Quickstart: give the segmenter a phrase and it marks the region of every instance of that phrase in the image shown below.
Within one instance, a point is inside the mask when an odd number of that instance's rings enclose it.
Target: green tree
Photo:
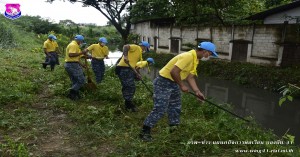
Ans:
[[[265,0],[265,5],[266,9],[268,9],[279,6],[280,5],[286,4],[291,2],[294,0]]]
[[[209,1],[205,0],[193,0],[187,1],[175,0],[171,0],[174,7],[174,12],[178,23],[187,24],[221,24],[226,25],[224,24],[240,23],[244,17],[246,17],[252,14],[263,10],[264,6],[264,2],[259,0],[213,0]]]
[[[117,30],[121,35],[124,43],[127,43],[127,39],[129,34],[131,25],[130,20],[130,16],[125,12],[128,12],[131,7],[136,0],[68,0],[72,3],[78,2],[79,3],[83,3],[83,6],[87,6],[86,7],[90,6],[96,8],[100,13],[106,17],[109,21]],[[52,2],[56,0],[48,0],[46,1],[51,3]]]
[[[47,19],[43,19],[39,16],[28,16],[24,15],[26,16],[22,16],[22,18],[17,19],[12,22],[17,25],[21,28],[25,29],[27,31],[32,31],[38,34],[45,34],[49,32],[50,31],[60,32],[62,31],[60,26],[58,25],[60,24],[55,24],[50,21]]]
[[[141,20],[153,19],[158,18],[171,17],[175,14],[171,13],[173,12],[172,5],[169,0],[138,0],[136,4],[135,3],[130,11],[131,21],[134,22]]]

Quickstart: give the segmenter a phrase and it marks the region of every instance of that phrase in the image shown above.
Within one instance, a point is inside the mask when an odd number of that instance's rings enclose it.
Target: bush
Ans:
[[[145,60],[150,57],[154,59],[155,63],[154,67],[159,68],[161,68],[169,62],[174,56],[174,54],[167,53],[163,53],[159,54],[154,52],[150,52],[148,53],[144,53],[143,55],[143,59]]]
[[[12,30],[6,26],[3,22],[0,22],[0,49],[10,48],[14,46],[15,46],[15,44]]]

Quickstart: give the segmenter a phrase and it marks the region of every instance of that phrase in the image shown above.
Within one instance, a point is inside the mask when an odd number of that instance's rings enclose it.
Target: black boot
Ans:
[[[50,65],[51,69],[51,71],[54,71],[55,65],[55,63],[51,63]]]
[[[77,92],[79,92],[72,89],[70,89],[69,94],[66,96],[72,100],[76,100],[77,98]]]
[[[75,91],[76,100],[77,99],[81,99],[81,97],[79,91]]]
[[[136,106],[131,102],[133,101],[125,100],[125,108],[128,112],[129,109],[131,112],[137,112]]]
[[[150,133],[151,131],[151,127],[144,125],[142,129],[140,134],[139,135],[140,139],[146,142],[148,142],[152,141],[152,138]]]
[[[173,124],[169,125],[169,133],[172,133],[177,131],[178,129],[178,125],[173,125],[175,124],[171,125]]]
[[[46,63],[42,63],[42,66],[45,70],[47,66],[47,64]]]

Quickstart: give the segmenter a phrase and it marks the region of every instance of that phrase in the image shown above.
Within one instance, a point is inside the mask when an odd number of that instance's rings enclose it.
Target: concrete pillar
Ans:
[[[276,63],[276,66],[280,66],[282,61],[283,52],[284,48],[284,46],[280,46],[278,52],[278,59]]]
[[[229,45],[229,54],[227,59],[231,61],[233,48],[233,42],[230,42]]]
[[[247,53],[247,57],[246,62],[250,62],[250,59],[252,52],[253,43],[249,43],[248,46]]]

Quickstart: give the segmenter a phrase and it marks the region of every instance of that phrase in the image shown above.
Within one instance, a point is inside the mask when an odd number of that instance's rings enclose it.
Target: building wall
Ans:
[[[282,24],[285,22],[283,21],[287,21],[291,24],[293,24],[297,23],[297,17],[299,21],[300,19],[300,7],[298,7],[287,11],[286,11],[271,15],[265,18],[264,23],[265,24]]]
[[[232,50],[232,44],[234,44],[234,41],[243,41],[248,43],[247,61],[249,62],[261,64],[269,64],[276,65],[276,61],[280,59],[278,57],[280,53],[282,45],[277,44],[282,40],[283,25],[260,25],[238,26],[210,27],[182,27],[160,26],[158,25],[150,27],[150,22],[145,22],[141,23],[135,24],[134,28],[132,32],[140,35],[146,38],[150,37],[153,43],[154,36],[158,36],[158,47],[157,52],[169,52],[170,38],[175,37],[180,39],[181,47],[180,53],[187,51],[187,50],[191,48],[183,45],[190,44],[197,45],[199,41],[212,41],[216,45],[219,56],[220,59],[224,59],[231,60],[231,55],[234,50]]]
[[[278,51],[280,46],[277,43],[280,41],[281,37],[281,28],[274,25],[262,25],[260,26],[256,26],[255,29],[253,41],[253,45],[252,56],[258,57],[277,58]]]
[[[162,47],[167,47],[168,50],[169,47],[169,39],[171,36],[170,31],[170,27],[159,27],[158,44],[159,48]]]
[[[212,40],[215,44],[217,48],[217,52],[222,53],[224,55],[228,55],[229,53],[229,44],[232,39],[232,27],[214,27],[212,30]]]

